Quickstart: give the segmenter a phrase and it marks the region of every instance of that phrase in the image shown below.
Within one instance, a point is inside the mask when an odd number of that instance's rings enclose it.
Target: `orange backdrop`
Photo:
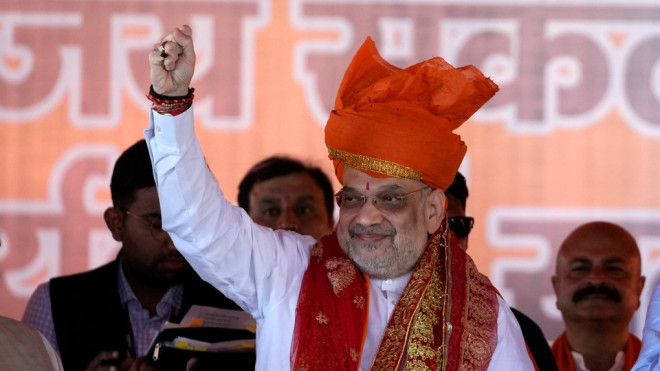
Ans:
[[[643,255],[643,271],[648,277],[642,305],[630,327],[640,335],[646,306],[660,272],[660,172],[656,163],[660,155],[660,5],[651,0],[569,1],[455,1],[425,0],[401,2],[368,0],[122,1],[0,1],[0,314],[19,319],[34,287],[53,276],[84,271],[114,258],[118,247],[103,224],[102,211],[110,205],[108,187],[111,168],[120,151],[139,139],[148,122],[148,53],[159,38],[178,24],[189,23],[194,29],[198,61],[195,81],[197,129],[207,159],[230,199],[235,199],[238,182],[250,165],[270,154],[286,153],[317,164],[332,173],[323,142],[323,129],[343,72],[353,54],[367,35],[372,35],[384,57],[401,68],[439,54],[454,65],[474,64],[499,84],[502,91],[459,131],[469,148],[462,168],[470,189],[467,212],[477,219],[468,249],[482,271],[487,272],[509,302],[537,321],[551,340],[563,329],[550,284],[557,247],[569,231],[585,221],[600,219],[621,223],[637,237]]]

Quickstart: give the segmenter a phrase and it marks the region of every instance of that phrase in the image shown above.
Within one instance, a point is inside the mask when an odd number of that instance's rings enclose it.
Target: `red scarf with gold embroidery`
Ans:
[[[426,367],[431,370],[486,369],[496,346],[498,306],[496,292],[487,278],[479,273],[470,257],[455,242],[450,245],[448,229],[444,223],[442,228],[432,236],[389,320],[372,366],[373,370],[406,370]],[[367,330],[369,283],[368,277],[360,273],[339,246],[336,234],[332,233],[322,238],[313,249],[311,261],[304,275],[297,308],[291,356],[292,368],[296,370],[359,370],[360,358]]]

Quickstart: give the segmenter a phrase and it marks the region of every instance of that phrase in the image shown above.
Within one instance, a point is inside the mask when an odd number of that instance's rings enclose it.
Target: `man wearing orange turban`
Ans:
[[[189,87],[195,60],[190,27],[182,26],[163,38],[150,54],[153,103],[150,128],[145,131],[150,148],[163,216],[163,227],[169,232],[177,248],[200,275],[257,319],[257,369],[270,370],[418,370],[527,370],[534,369],[515,318],[485,276],[481,275],[470,258],[460,249],[446,226],[444,189],[450,185],[467,149],[458,135],[451,133],[497,92],[497,86],[473,67],[455,68],[437,57],[402,70],[382,60],[370,38],[362,45],[344,76],[333,111],[326,127],[326,145],[343,188],[336,196],[341,212],[336,230],[318,240],[288,231],[275,231],[255,225],[244,211],[228,203],[206,165],[193,129],[192,92]]]

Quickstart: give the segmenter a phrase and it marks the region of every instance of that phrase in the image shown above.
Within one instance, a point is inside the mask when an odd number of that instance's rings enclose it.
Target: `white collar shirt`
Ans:
[[[391,279],[370,279],[369,308],[369,321],[367,327],[367,334],[361,360],[361,370],[370,370],[383,334],[384,330],[399,299],[412,274],[413,273],[409,273],[402,276]]]
[[[575,351],[571,351],[574,362],[576,367],[576,371],[591,371],[587,367],[582,354]],[[625,354],[623,351],[619,351],[616,355],[614,363],[608,371],[622,371],[625,359]]]

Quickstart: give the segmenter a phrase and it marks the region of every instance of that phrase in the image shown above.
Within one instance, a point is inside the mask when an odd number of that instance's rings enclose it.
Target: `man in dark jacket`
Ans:
[[[104,212],[104,219],[114,239],[123,245],[116,260],[94,270],[70,276],[55,278],[39,286],[30,299],[22,320],[37,328],[50,342],[60,355],[66,370],[101,369],[112,365],[127,369],[136,362],[146,362],[150,346],[166,321],[178,322],[193,304],[240,310],[235,304],[198,277],[175,248],[170,236],[162,230],[160,207],[147,146],[143,139],[124,151],[115,164],[110,185],[113,205]]]

